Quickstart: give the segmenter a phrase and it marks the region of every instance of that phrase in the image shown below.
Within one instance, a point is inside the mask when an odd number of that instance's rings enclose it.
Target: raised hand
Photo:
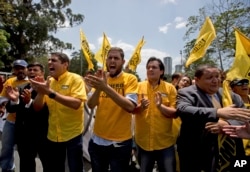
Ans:
[[[6,86],[5,88],[6,90],[7,96],[11,101],[16,102],[18,101],[19,97],[20,93],[19,95],[19,91],[17,87],[14,88],[10,86]]]
[[[236,137],[241,138],[250,139],[250,126],[249,122],[246,122],[246,124],[241,126],[229,125],[224,126],[223,129],[223,130],[225,133],[226,134],[232,137]]]
[[[214,134],[222,133],[223,132],[222,130],[223,126],[228,125],[228,124],[227,122],[223,120],[219,120],[218,122],[207,122],[205,126],[205,130],[206,129],[210,132]]]
[[[30,102],[31,98],[31,89],[24,89],[21,95],[22,98],[25,104],[28,104]]]
[[[40,94],[49,94],[50,92],[50,77],[47,77],[47,78],[46,82],[43,78],[39,77],[35,77],[34,79],[30,79],[31,87]]]
[[[148,107],[150,103],[151,102],[147,99],[146,99],[144,94],[142,94],[141,105],[141,106],[143,110],[148,108]]]
[[[102,72],[103,71],[99,71],[94,75],[88,75],[84,78],[87,85],[88,85],[98,90],[104,91],[102,90],[106,89],[104,88],[108,86],[107,83],[108,73]]]
[[[158,90],[155,94],[155,102],[157,107],[160,107],[162,103],[162,99],[161,94]]]
[[[220,107],[217,111],[217,116],[224,119],[231,119],[243,121],[245,122],[250,121],[250,109],[240,108],[236,108],[235,105],[232,105],[227,107],[221,108]]]

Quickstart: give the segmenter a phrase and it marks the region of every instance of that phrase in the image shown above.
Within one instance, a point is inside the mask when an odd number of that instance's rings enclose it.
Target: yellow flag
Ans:
[[[223,89],[222,102],[224,107],[228,106],[233,104],[232,99],[230,92],[230,90],[229,83],[233,80],[237,78],[240,79],[245,78],[250,79],[250,57],[249,59],[250,51],[250,39],[248,38],[242,33],[237,29],[235,29],[236,47],[235,54],[235,58],[232,66],[227,73],[225,81],[223,81]],[[236,145],[235,141],[233,140],[228,136],[224,134],[219,134],[218,136],[218,140],[219,152],[220,152],[219,161],[220,159],[224,160],[220,162],[222,162],[217,170],[219,172],[225,171],[230,165],[230,159],[225,159],[225,157],[232,157],[226,150],[232,150],[230,151],[235,157],[236,153],[236,149],[235,145]],[[232,149],[227,146],[229,142],[235,148],[233,149]],[[227,156],[221,156],[226,153]]]
[[[111,47],[111,46],[105,33],[103,33],[103,42],[101,47],[95,55],[95,57],[94,57],[97,61],[103,65],[103,69],[104,68],[106,67],[105,63],[107,54],[109,50]]]
[[[136,69],[138,64],[141,62],[141,53],[140,55],[141,49],[145,43],[144,38],[143,36],[142,38],[138,43],[136,48],[128,63],[128,68],[133,71],[135,72]]]
[[[233,104],[231,96],[230,91],[231,90],[229,85],[230,83],[230,81],[228,80],[224,80],[223,83],[223,90],[222,99],[223,107],[225,107]]]
[[[208,47],[214,39],[216,36],[215,30],[213,25],[209,17],[207,17],[201,29],[198,37],[193,48],[190,53],[190,55],[186,62],[185,66],[187,67],[192,63],[197,60],[203,57]]]
[[[89,47],[86,37],[81,29],[80,31],[81,47],[82,50],[85,58],[88,64],[88,70],[94,70],[94,66],[90,58],[91,56],[90,48]]]
[[[232,104],[232,99],[230,93],[229,95],[230,86],[229,88],[229,83],[233,80],[237,78],[239,79],[246,78],[249,80],[250,80],[250,57],[249,59],[250,51],[250,39],[247,37],[237,29],[235,29],[236,44],[235,57],[234,61],[232,66],[227,73],[226,77],[225,84],[223,82],[223,106],[227,106]]]
[[[235,29],[236,44],[235,57],[233,64],[231,68],[228,72],[227,75],[227,80],[232,80],[236,78],[246,78],[250,80],[250,57],[249,59],[250,53],[250,39],[237,29]]]

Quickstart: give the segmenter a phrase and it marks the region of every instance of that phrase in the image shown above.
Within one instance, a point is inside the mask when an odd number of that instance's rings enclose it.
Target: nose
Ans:
[[[113,62],[115,61],[115,58],[110,58],[110,61]]]

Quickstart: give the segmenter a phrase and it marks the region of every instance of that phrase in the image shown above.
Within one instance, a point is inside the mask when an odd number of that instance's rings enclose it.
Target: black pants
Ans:
[[[20,161],[20,172],[36,172],[36,164],[35,159],[38,155],[40,159],[43,166],[44,168],[46,165],[46,148],[45,144],[46,140],[46,137],[42,139],[38,139],[30,136],[30,138],[23,138],[19,140],[17,140],[17,150],[19,155]]]

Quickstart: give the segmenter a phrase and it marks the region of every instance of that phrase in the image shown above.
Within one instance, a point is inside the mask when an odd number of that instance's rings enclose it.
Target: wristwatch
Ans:
[[[50,97],[48,98],[54,99],[56,97],[56,93],[55,92],[51,92],[48,96]]]

